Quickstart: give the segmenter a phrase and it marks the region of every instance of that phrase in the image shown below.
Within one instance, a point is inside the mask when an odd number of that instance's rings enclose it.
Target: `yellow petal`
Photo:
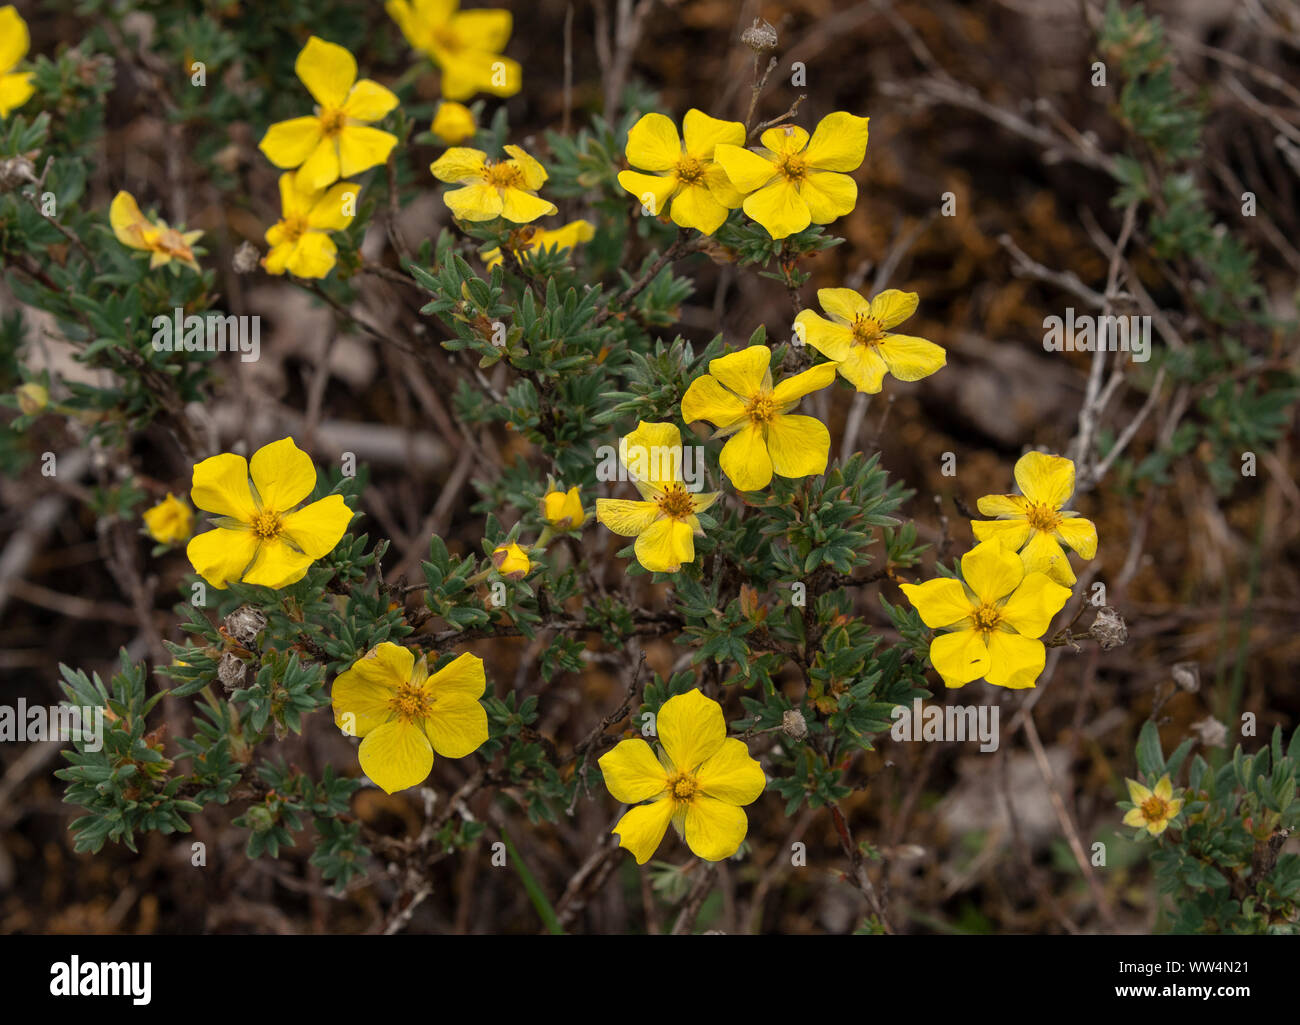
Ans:
[[[334,681],[331,696],[336,726],[361,738],[394,716],[392,703],[397,687],[409,681],[413,664],[413,656],[410,650],[390,642],[383,642],[360,659]]]
[[[600,498],[597,502],[597,520],[613,532],[622,536],[630,537],[639,535],[648,529],[659,516],[658,506],[650,502],[608,499]]]
[[[439,700],[445,697],[460,697],[477,701],[484,694],[486,687],[486,678],[483,660],[479,657],[470,653],[463,653],[428,678],[423,688],[426,693]]]
[[[759,762],[751,756],[745,744],[737,738],[727,738],[718,750],[701,764],[696,774],[696,780],[703,795],[734,805],[746,805],[757,799],[766,787],[766,777]]]
[[[804,342],[833,361],[841,361],[847,358],[853,341],[850,329],[842,325],[834,323],[819,316],[811,310],[803,310],[795,318],[796,332],[801,335]]]
[[[740,193],[745,194],[756,191],[769,183],[778,174],[775,165],[760,155],[739,145],[720,144],[715,148],[714,158],[723,168],[730,181]]]
[[[657,720],[657,735],[667,755],[678,771],[694,774],[701,764],[720,750],[726,739],[726,728],[721,705],[696,689],[670,698],[661,705]]]
[[[887,289],[878,294],[871,300],[869,312],[886,330],[891,329],[911,317],[915,312],[919,304],[919,295],[914,292],[906,292],[895,289]]]
[[[934,629],[948,627],[960,622],[971,614],[973,607],[965,588],[960,581],[952,578],[937,578],[918,584],[900,584],[901,590],[915,608],[925,625]]]
[[[810,139],[806,130],[796,125],[787,124],[766,130],[760,137],[762,145],[777,155],[797,153],[804,149]]]
[[[722,165],[715,161],[707,165],[703,181],[715,199],[729,210],[739,208],[743,203],[743,194],[735,187]]]
[[[441,181],[449,183],[458,183],[481,182],[487,158],[483,151],[465,147],[452,147],[430,166],[430,170],[434,177]]]
[[[1096,555],[1097,541],[1097,529],[1092,521],[1078,517],[1071,517],[1062,520],[1058,525],[1056,533],[1058,538],[1085,559],[1091,559]]]
[[[309,226],[314,229],[323,230],[341,230],[347,228],[355,217],[356,206],[361,187],[352,182],[339,182],[323,193],[319,199],[311,206],[306,215]]]
[[[680,227],[696,229],[707,235],[714,233],[727,218],[728,209],[716,199],[706,186],[699,184],[684,186],[672,201],[670,211],[670,218]]]
[[[110,224],[118,240],[126,246],[137,249],[146,249],[146,232],[151,226],[140,210],[136,201],[132,195],[124,191],[118,191],[110,205]]]
[[[719,861],[734,855],[743,841],[747,831],[747,816],[742,808],[707,796],[696,796],[690,803],[686,811],[685,838],[688,846],[697,856],[707,861]]]
[[[807,227],[812,219],[807,204],[793,185],[783,178],[779,178],[770,184],[747,196],[743,205],[745,214],[765,228],[774,239],[784,238]]]
[[[548,179],[548,175],[542,164],[520,147],[508,144],[504,146],[504,150],[511,158],[510,162],[522,173],[526,190],[536,192]]]
[[[0,73],[8,73],[21,61],[28,51],[30,44],[28,27],[13,5],[7,5],[0,9]]]
[[[321,122],[315,116],[304,116],[276,123],[270,126],[259,144],[259,149],[275,166],[283,168],[295,168],[305,162],[322,140]]]
[[[298,447],[290,436],[261,447],[253,456],[249,464],[249,472],[264,509],[281,512],[291,509],[310,495],[317,482],[317,474],[310,457]]]
[[[778,408],[791,408],[805,396],[829,386],[836,378],[836,366],[833,362],[817,364],[809,369],[779,382],[772,391],[772,399]]]
[[[505,48],[512,30],[512,15],[510,11],[498,9],[478,9],[462,11],[450,16],[451,31],[461,39],[472,40],[475,48],[495,54]],[[441,3],[430,3],[423,5],[434,12],[432,17],[438,21],[442,21],[441,13],[443,9],[455,10],[455,0],[446,0]]]
[[[1012,516],[1024,519],[1027,509],[1027,503],[1021,496],[1011,495],[987,495],[980,498],[977,503],[979,512],[987,516]]]
[[[314,98],[324,108],[342,108],[356,79],[357,69],[355,60],[349,51],[343,47],[312,35],[297,57],[295,63],[295,72]]]
[[[964,555],[961,560],[962,572],[966,585],[984,602],[994,602],[1011,593],[1021,582],[1025,574],[1025,569],[1020,558],[1013,552],[1006,550],[996,539],[981,542]]]
[[[500,190],[485,184],[477,184],[446,192],[443,200],[456,218],[467,221],[479,221],[488,220],[501,216],[504,205]]]
[[[337,176],[346,177],[385,163],[397,140],[396,136],[378,129],[363,125],[346,125],[338,135],[339,170]]]
[[[0,118],[7,117],[10,113],[23,105],[34,95],[35,89],[32,80],[34,76],[32,72],[20,72],[9,74],[0,75]]]
[[[853,289],[845,288],[825,288],[818,290],[818,302],[834,321],[848,325],[861,316],[868,316],[872,314],[872,304],[862,295]]]
[[[648,113],[636,122],[629,131],[625,153],[630,166],[647,171],[667,171],[673,168],[682,155],[681,142],[676,127],[667,116],[657,113]]]
[[[655,521],[636,538],[634,549],[638,562],[646,569],[652,572],[677,572],[682,564],[694,561],[693,529],[689,524],[680,520],[665,517]]]
[[[633,854],[637,864],[642,865],[648,861],[662,841],[672,817],[674,808],[674,802],[666,798],[630,809],[619,821],[611,831],[619,836],[619,845]]]
[[[635,429],[619,441],[619,458],[646,499],[664,486],[681,480],[681,444],[680,433],[675,425],[667,422],[653,423],[641,421]],[[652,485],[648,490],[644,484]]]
[[[1053,535],[1035,529],[1020,556],[1025,568],[1026,572],[1043,572],[1059,583],[1069,586],[1075,584],[1076,578],[1067,556]]]
[[[935,637],[930,646],[930,661],[943,679],[946,686],[952,688],[960,687],[985,675],[990,666],[989,650],[981,634],[973,630],[961,630],[942,634]]]
[[[860,117],[841,111],[834,112],[822,119],[814,131],[804,156],[811,166],[830,171],[850,172],[858,168],[865,158],[865,151],[868,144],[868,118]]]
[[[433,751],[425,734],[411,722],[399,718],[375,727],[361,742],[358,753],[361,769],[368,778],[387,793],[392,793],[418,785],[428,777],[434,761]]]
[[[887,366],[874,346],[852,345],[845,358],[838,363],[838,372],[860,392],[874,394],[881,392],[884,376]]]
[[[1157,782],[1153,790],[1155,796],[1166,802],[1172,798],[1173,791],[1170,777],[1166,773]]]
[[[683,133],[686,152],[701,160],[713,160],[716,146],[720,144],[743,145],[745,137],[745,128],[741,122],[721,120],[710,116],[697,109],[688,110],[683,120]]]
[[[1002,609],[1003,620],[1021,635],[1031,638],[1041,637],[1046,631],[1052,619],[1063,607],[1071,595],[1070,589],[1051,580],[1046,574],[1039,572],[1030,572],[1025,575],[1022,584],[1010,595]]]
[[[988,634],[987,643],[991,663],[984,676],[989,684],[1014,689],[1032,688],[1045,665],[1046,651],[1041,641],[1006,632],[995,631]]]
[[[313,561],[311,557],[292,548],[280,539],[263,541],[259,546],[253,565],[244,573],[243,582],[251,585],[267,587],[273,589],[283,589],[302,579],[306,574]]]
[[[622,741],[597,760],[607,788],[612,796],[621,803],[634,804],[656,797],[664,793],[667,781],[667,774],[648,743],[640,738]]]
[[[1130,779],[1126,779],[1126,783],[1130,801],[1135,804],[1140,806],[1150,799],[1153,795],[1151,790],[1134,780]]]
[[[721,468],[733,485],[740,491],[756,491],[766,487],[771,481],[773,466],[761,429],[751,423],[727,441],[720,455]]]
[[[287,251],[283,260],[284,266],[291,273],[300,278],[322,278],[328,275],[336,263],[337,247],[327,235],[317,231],[308,231],[295,242],[285,247]],[[273,272],[271,259],[268,255],[267,269]],[[279,264],[281,260],[277,257],[275,264]]]
[[[191,499],[196,508],[221,516],[226,516],[249,523],[257,510],[249,486],[248,464],[243,457],[230,453],[224,453],[206,459],[194,466],[193,473]]]
[[[1029,539],[1032,529],[1025,519],[1009,519],[985,521],[971,520],[971,527],[977,540],[982,541],[996,538],[1010,551],[1019,551]]]
[[[342,496],[335,494],[326,497],[282,518],[282,523],[285,534],[293,543],[312,559],[319,559],[332,552],[346,532],[353,515]]]
[[[1032,451],[1027,453],[1017,461],[1014,472],[1017,484],[1024,495],[1032,502],[1057,509],[1064,505],[1074,491],[1075,469],[1072,461],[1063,457]]]
[[[298,170],[297,175],[299,186],[305,190],[317,191],[325,188],[340,177],[339,147],[337,139],[322,136],[319,142]]]
[[[878,346],[878,350],[890,373],[901,381],[915,381],[934,373],[946,364],[945,350],[936,344],[918,337],[895,334],[884,336]]]
[[[399,102],[398,97],[388,89],[374,81],[367,79],[356,82],[342,108],[346,115],[360,121],[372,122],[380,120],[397,106]]]
[[[528,223],[540,217],[556,213],[557,209],[554,204],[517,188],[505,188],[502,195],[502,217],[516,223]]]
[[[485,743],[489,736],[487,716],[484,707],[475,699],[459,693],[438,696],[424,722],[424,730],[436,753],[449,758],[466,757]]]
[[[827,224],[839,217],[844,216],[852,211],[856,203],[858,192],[856,182],[847,175],[825,171],[813,171],[807,174],[800,187],[799,194],[807,208],[811,221],[818,224]]]
[[[621,171],[618,175],[619,184],[636,198],[639,203],[654,217],[662,215],[668,207],[669,201],[678,187],[678,182],[674,174],[665,176],[646,174],[635,171]]]
[[[712,423],[719,428],[725,428],[744,420],[746,416],[744,403],[732,392],[723,387],[717,378],[705,373],[691,383],[682,399],[681,408],[683,420],[690,423],[702,420]]]
[[[196,573],[214,587],[224,590],[230,581],[239,581],[244,571],[255,559],[258,549],[258,539],[251,531],[231,530],[218,528],[195,536],[188,543],[186,553]]]
[[[771,350],[765,345],[753,345],[710,361],[709,373],[723,385],[743,399],[749,398],[761,390],[771,388],[769,372]]]
[[[1129,809],[1123,817],[1122,821],[1124,825],[1141,828],[1145,827],[1147,823],[1146,819],[1140,808]]]
[[[827,427],[814,417],[788,414],[775,416],[768,426],[767,445],[773,471],[782,477],[795,479],[824,473],[829,456],[830,436]],[[833,369],[834,364],[823,364]]]

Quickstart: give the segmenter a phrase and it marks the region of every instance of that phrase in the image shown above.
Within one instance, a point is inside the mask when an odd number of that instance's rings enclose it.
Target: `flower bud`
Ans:
[[[566,492],[555,489],[548,491],[542,502],[542,516],[548,524],[558,530],[573,530],[581,527],[585,519],[578,486],[574,486]]]
[[[45,410],[49,404],[49,393],[45,387],[35,382],[29,382],[20,386],[17,390],[17,397],[20,410],[25,415],[36,415]]]
[[[498,546],[492,553],[492,561],[494,566],[501,575],[512,580],[521,580],[527,575],[531,568],[531,564],[527,554],[517,543],[512,542],[506,545]]]
[[[431,132],[449,146],[455,146],[472,137],[477,129],[473,113],[465,106],[457,102],[444,101],[439,106],[431,125]]]

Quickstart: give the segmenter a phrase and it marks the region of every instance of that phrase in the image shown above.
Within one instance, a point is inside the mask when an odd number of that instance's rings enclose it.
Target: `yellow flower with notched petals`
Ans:
[[[175,260],[196,271],[200,270],[190,246],[203,235],[202,231],[180,232],[170,227],[163,220],[151,221],[142,214],[135,198],[125,191],[119,191],[110,205],[110,224],[118,241],[132,249],[150,252],[150,269],[165,265]]]
[[[193,510],[185,503],[169,492],[164,500],[143,513],[143,518],[146,528],[153,539],[161,544],[174,545],[188,539],[192,534],[194,518]]]
[[[513,96],[521,87],[521,70],[518,63],[502,54],[512,30],[512,16],[509,11],[498,9],[458,11],[458,0],[389,0],[384,6],[413,48],[428,55],[442,70],[441,94],[450,100],[463,100],[481,91],[502,97]]]
[[[306,499],[317,485],[316,471],[309,456],[298,448],[291,437],[263,446],[248,460],[228,452],[204,460],[194,467],[191,499],[196,507],[216,515],[215,528],[191,539],[186,552],[196,572],[215,588],[224,589],[231,580],[278,589],[289,586],[304,577],[312,562],[332,552],[345,533],[353,514],[340,494],[330,495],[294,512],[294,507]]]
[[[566,492],[559,490],[553,486],[549,487],[541,502],[541,513],[548,526],[558,531],[569,531],[578,529],[586,522],[587,516],[582,505],[579,487],[575,485]]]
[[[394,135],[372,127],[367,123],[378,121],[398,105],[398,98],[388,89],[369,79],[357,81],[357,62],[346,48],[312,35],[296,59],[295,72],[317,102],[316,114],[272,124],[258,146],[277,168],[298,168],[299,186],[306,191],[323,189],[339,179],[384,163],[398,139]]]
[[[544,250],[564,251],[591,240],[594,235],[594,227],[587,220],[576,220],[556,229],[543,229],[529,225],[512,232],[511,241],[506,245],[515,254],[534,253]],[[499,248],[494,248],[482,254],[486,265],[490,269],[502,262],[503,258]]]
[[[947,363],[944,348],[923,338],[895,333],[891,330],[914,313],[918,304],[918,294],[889,289],[869,301],[856,291],[845,287],[818,290],[818,301],[831,318],[827,320],[808,310],[801,311],[795,318],[796,330],[807,344],[839,364],[839,373],[860,392],[871,394],[880,392],[886,371],[902,381],[915,381],[934,373]]]
[[[719,144],[714,157],[725,170],[733,185],[744,195],[743,208],[747,216],[764,226],[773,238],[784,238],[813,224],[826,224],[852,211],[857,201],[857,183],[848,175],[862,164],[868,140],[868,119],[843,112],[835,112],[822,119],[811,137],[799,126],[787,125],[770,128],[761,135],[762,148],[754,152],[739,145]]]
[[[1180,799],[1173,799],[1173,789],[1169,774],[1164,774],[1152,790],[1131,779],[1126,779],[1130,799],[1136,807],[1128,811],[1123,818],[1123,824],[1133,827],[1144,828],[1153,836],[1159,836],[1179,813],[1184,802]]]
[[[445,758],[463,758],[479,748],[488,738],[487,715],[479,700],[485,691],[486,681],[482,659],[469,653],[463,654],[430,676],[424,655],[417,662],[411,650],[390,642],[382,642],[335,679],[331,696],[336,725],[346,733],[362,738],[358,753],[361,768],[368,778],[389,794],[420,784],[431,773],[435,752]]]
[[[354,219],[359,186],[351,182],[340,182],[327,189],[303,191],[299,185],[301,172],[287,172],[280,176],[281,220],[267,230],[265,237],[271,248],[262,262],[269,274],[280,275],[287,271],[300,278],[325,278],[335,266],[337,247],[327,232],[345,229]]]
[[[971,520],[975,537],[982,540],[997,536],[1009,550],[1020,551],[1027,572],[1042,571],[1059,583],[1069,586],[1076,582],[1076,577],[1061,546],[1062,541],[1086,560],[1096,555],[1098,537],[1094,523],[1079,516],[1077,512],[1061,509],[1074,492],[1075,469],[1072,461],[1063,457],[1031,451],[1017,461],[1013,474],[1022,495],[990,495],[979,498],[978,510],[985,515],[1000,517],[989,521]]]
[[[33,72],[18,72],[14,70],[26,55],[31,44],[27,25],[11,4],[0,9],[0,118],[5,118],[14,110],[26,103],[35,91],[31,81]]]
[[[598,760],[607,787],[614,798],[626,804],[635,804],[610,831],[619,835],[620,846],[631,851],[638,864],[645,864],[659,846],[671,822],[680,831],[693,854],[708,861],[719,861],[736,853],[747,832],[747,818],[742,806],[754,802],[766,787],[765,774],[741,740],[726,737],[726,726],[720,704],[696,690],[666,700],[658,713],[657,731],[663,752],[658,758],[646,740],[626,739]]]
[[[627,169],[618,174],[619,185],[638,198],[654,217],[665,213],[679,226],[712,235],[725,220],[729,211],[740,206],[744,198],[715,159],[715,149],[722,144],[737,146],[744,143],[745,129],[743,123],[712,118],[695,108],[686,113],[683,123],[684,143],[671,119],[659,113],[646,114],[629,131],[626,152],[628,163],[646,173]]]
[[[831,443],[828,430],[816,417],[790,414],[804,396],[832,384],[836,371],[835,363],[823,363],[774,385],[770,370],[771,351],[767,346],[757,345],[710,361],[709,372],[692,382],[681,401],[682,416],[688,423],[705,419],[717,427],[715,437],[731,436],[720,454],[721,467],[737,490],[755,491],[768,486],[774,473],[790,479],[824,473]]]
[[[936,635],[930,646],[930,660],[948,688],[956,688],[981,677],[993,685],[1015,689],[1032,688],[1045,665],[1046,651],[1040,638],[1072,592],[1039,572],[1026,572],[1020,558],[995,539],[978,544],[960,559],[964,581],[941,577],[918,585],[902,584],[901,589],[929,628],[948,631]]]
[[[505,149],[510,158],[491,162],[483,151],[461,147],[450,148],[429,168],[437,180],[464,186],[445,193],[444,200],[456,218],[468,221],[482,221],[502,217],[515,223],[525,223],[556,212],[554,204],[536,197],[536,192],[549,177],[543,166],[518,146],[506,145]]]
[[[634,549],[638,562],[650,572],[677,572],[682,564],[694,561],[694,537],[704,533],[697,514],[709,508],[717,499],[718,493],[693,493],[687,490],[682,477],[682,450],[680,433],[674,424],[640,422],[635,430],[620,441],[619,458],[642,497],[643,501],[597,499],[597,520],[618,535],[636,538]]]
[[[473,113],[462,104],[450,101],[444,101],[439,106],[431,125],[430,131],[447,145],[456,145],[473,136],[477,129]]]

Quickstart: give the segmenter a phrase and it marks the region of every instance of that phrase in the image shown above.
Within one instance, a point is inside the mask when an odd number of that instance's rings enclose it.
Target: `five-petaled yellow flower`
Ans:
[[[369,126],[368,122],[378,121],[398,105],[398,98],[388,89],[369,79],[357,81],[357,62],[346,48],[312,36],[296,58],[295,72],[317,102],[316,113],[271,125],[258,147],[277,168],[298,168],[299,186],[306,191],[323,189],[339,179],[384,163],[398,139],[394,135]]]
[[[953,578],[937,578],[918,585],[901,584],[902,590],[929,628],[946,631],[935,636],[930,647],[930,660],[948,688],[956,688],[981,677],[993,685],[1016,689],[1033,687],[1045,664],[1046,650],[1040,638],[1072,592],[1039,572],[1026,572],[1021,559],[994,539],[978,544],[960,559],[964,582]]]
[[[645,114],[629,131],[626,149],[627,162],[647,173],[634,170],[621,171],[617,177],[621,186],[635,196],[655,217],[665,213],[679,226],[711,234],[724,222],[730,210],[740,206],[743,199],[720,164],[715,161],[715,148],[722,144],[742,145],[746,136],[743,123],[713,118],[694,108],[686,113],[683,123],[684,143],[671,119],[659,113]]]
[[[1074,492],[1075,470],[1072,460],[1031,450],[1017,461],[1013,473],[1022,495],[988,495],[978,499],[978,509],[983,515],[1000,517],[989,521],[972,521],[973,534],[981,540],[997,536],[1008,549],[1021,552],[1027,572],[1042,571],[1061,584],[1072,585],[1076,577],[1061,546],[1062,541],[1086,560],[1096,555],[1098,537],[1094,523],[1079,516],[1077,512],[1061,509]]]
[[[1131,779],[1126,779],[1130,799],[1136,807],[1128,811],[1123,818],[1123,824],[1133,827],[1144,828],[1153,836],[1159,836],[1178,815],[1183,805],[1183,800],[1173,798],[1173,790],[1169,774],[1164,774],[1152,790]]]
[[[668,699],[659,710],[656,728],[662,751],[658,758],[646,740],[626,739],[598,760],[609,793],[622,803],[635,804],[614,827],[621,846],[632,852],[638,864],[645,864],[659,846],[671,822],[697,857],[714,862],[733,856],[747,833],[747,816],[742,808],[758,798],[767,783],[762,769],[741,740],[727,737],[721,705],[695,690]]]
[[[202,231],[180,232],[170,227],[163,220],[151,221],[142,214],[135,198],[125,191],[119,191],[110,204],[110,223],[116,237],[122,244],[151,254],[150,269],[165,265],[175,260],[196,271],[200,270],[191,247],[193,243],[203,235]]]
[[[289,273],[302,278],[324,278],[335,267],[337,248],[327,232],[344,229],[354,220],[360,187],[353,182],[340,182],[327,189],[304,191],[299,186],[300,172],[286,172],[280,176],[281,220],[267,230],[265,237],[271,248],[262,262],[267,271],[274,275]]]
[[[27,25],[11,4],[0,9],[0,118],[5,118],[11,112],[24,104],[34,94],[34,87],[31,83],[33,72],[19,72],[14,70],[26,55],[31,44]]]
[[[868,118],[836,111],[822,119],[812,135],[799,126],[787,125],[770,128],[761,135],[762,148],[755,152],[733,144],[719,144],[714,155],[736,188],[744,195],[743,208],[747,216],[764,226],[774,239],[784,238],[813,224],[826,224],[852,211],[857,199],[857,183],[848,175],[862,164],[868,140]]]
[[[429,168],[437,180],[464,186],[445,193],[444,200],[456,218],[468,221],[482,221],[502,217],[515,223],[525,223],[556,212],[554,204],[536,197],[536,192],[549,177],[543,166],[518,146],[506,145],[508,159],[490,162],[483,151],[462,147],[451,147]]]
[[[482,659],[466,652],[430,676],[425,655],[417,661],[410,649],[383,641],[336,678],[331,695],[336,725],[346,733],[362,738],[358,753],[361,769],[371,781],[390,794],[419,784],[428,777],[434,763],[434,752],[446,758],[462,758],[477,750],[488,738],[487,715],[479,700],[485,691],[486,681]]]
[[[292,438],[285,438],[260,448],[249,460],[228,452],[204,460],[194,467],[191,499],[196,507],[216,515],[215,528],[191,539],[186,552],[196,572],[215,588],[224,589],[231,580],[278,589],[294,584],[305,575],[312,562],[333,550],[345,533],[353,514],[340,494],[330,495],[294,512],[294,507],[307,498],[316,486],[318,476],[309,456],[297,447]]]
[[[679,429],[671,423],[649,423],[642,421],[634,431],[620,440],[619,457],[643,500],[597,499],[597,520],[618,535],[636,538],[634,549],[638,562],[650,572],[674,572],[695,559],[694,536],[704,534],[697,514],[709,508],[717,499],[718,493],[693,493],[687,489],[682,476],[682,447]]]
[[[447,145],[456,145],[472,137],[477,129],[473,113],[463,104],[450,101],[443,101],[438,108],[429,130]]]
[[[594,235],[594,226],[586,220],[575,220],[555,229],[544,229],[531,225],[527,225],[512,232],[508,248],[516,254],[535,253],[544,250],[565,251],[591,240]],[[499,248],[494,248],[482,254],[486,265],[490,269],[502,262],[503,258]]]
[[[715,437],[731,436],[721,452],[720,466],[737,490],[754,491],[767,487],[774,473],[787,478],[800,478],[825,472],[831,440],[826,426],[814,417],[789,413],[804,396],[832,384],[836,371],[836,363],[823,363],[774,385],[770,370],[771,351],[767,346],[755,345],[711,361],[708,373],[691,382],[680,405],[684,421],[708,420],[717,427]]]
[[[548,526],[558,531],[569,531],[578,529],[586,522],[587,516],[582,505],[579,487],[575,485],[566,492],[560,490],[551,484],[541,503],[541,513]]]
[[[502,54],[512,30],[512,17],[509,11],[495,9],[458,11],[458,0],[389,0],[384,6],[412,47],[428,55],[442,70],[441,94],[449,100],[463,100],[480,91],[503,97],[514,95],[521,88],[521,70],[518,63]]]
[[[526,551],[516,541],[509,544],[498,546],[494,549],[491,558],[493,565],[500,574],[508,579],[521,580],[526,577],[531,568],[531,563]]]
[[[164,500],[143,513],[143,518],[146,528],[153,539],[161,544],[173,545],[188,540],[193,530],[194,514],[189,505],[175,497],[172,493],[168,492]]]
[[[889,289],[869,300],[850,288],[829,288],[818,290],[818,301],[831,318],[827,320],[810,310],[802,310],[795,319],[796,331],[807,344],[839,364],[839,373],[860,392],[874,394],[880,392],[886,371],[902,381],[915,381],[930,375],[946,365],[944,348],[923,338],[895,333],[891,330],[914,313],[918,304],[918,294]]]

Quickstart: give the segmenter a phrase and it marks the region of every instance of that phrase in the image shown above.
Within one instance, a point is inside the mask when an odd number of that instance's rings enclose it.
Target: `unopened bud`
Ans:
[[[17,396],[19,407],[22,413],[29,416],[38,414],[47,408],[49,404],[49,393],[45,387],[35,382],[29,382],[17,388]]]

